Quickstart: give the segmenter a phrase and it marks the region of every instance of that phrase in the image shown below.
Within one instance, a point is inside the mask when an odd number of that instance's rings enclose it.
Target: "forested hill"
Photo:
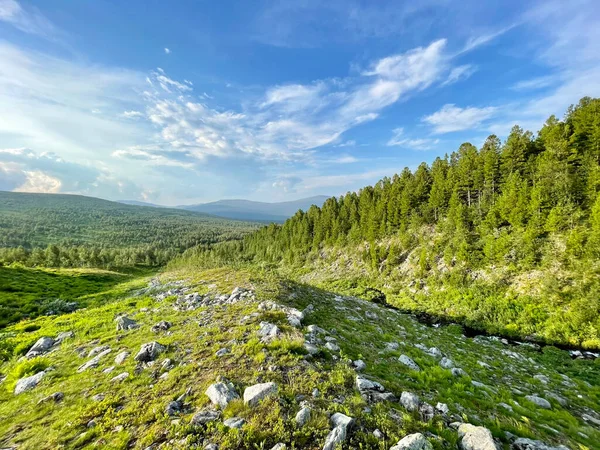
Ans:
[[[357,291],[366,286],[384,290],[389,301],[401,307],[428,312],[466,322],[491,331],[530,337],[548,341],[600,347],[600,99],[584,98],[575,106],[569,108],[562,121],[552,115],[536,135],[515,125],[505,142],[491,134],[480,149],[469,143],[462,144],[458,150],[429,164],[423,163],[413,172],[409,169],[361,190],[327,200],[322,208],[314,207],[297,214],[282,225],[270,225],[248,236],[241,242],[188,250],[185,258],[205,265],[234,260],[273,263],[295,270],[297,275],[344,289]]]
[[[0,249],[0,261],[10,262],[14,260],[22,262],[30,256],[28,250],[45,248],[50,245],[65,249],[65,255],[78,246],[100,250],[134,248],[152,252],[161,251],[165,253],[161,259],[164,263],[169,257],[194,245],[214,243],[224,240],[240,238],[248,232],[256,228],[256,224],[212,217],[204,214],[174,209],[133,206],[90,197],[71,195],[0,192]],[[68,261],[60,262],[60,257],[50,265],[79,265]],[[47,261],[39,261],[35,264],[47,265]],[[36,255],[39,260],[44,255]]]

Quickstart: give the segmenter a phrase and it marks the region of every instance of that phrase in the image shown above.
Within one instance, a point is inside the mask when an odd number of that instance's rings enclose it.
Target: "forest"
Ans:
[[[600,347],[600,194],[600,99],[584,98],[569,109],[562,120],[552,115],[536,135],[515,125],[504,142],[494,135],[489,136],[480,148],[465,142],[456,152],[435,159],[431,165],[423,163],[413,172],[407,168],[390,178],[386,177],[373,186],[328,199],[323,206],[301,211],[282,225],[270,224],[238,241],[192,248],[171,265],[193,262],[205,266],[234,262],[293,267],[301,274],[309,267],[339,265],[340,256],[357,255],[345,268],[333,273],[330,282],[350,285],[374,283],[396,297],[396,305],[451,317],[496,332],[548,341]],[[535,290],[517,289],[516,280],[540,278]],[[352,264],[361,268],[355,282],[348,282]]]

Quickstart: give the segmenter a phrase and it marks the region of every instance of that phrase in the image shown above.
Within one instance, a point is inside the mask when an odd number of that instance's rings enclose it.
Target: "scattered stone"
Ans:
[[[553,392],[547,391],[545,393],[545,397],[557,401],[560,405],[564,407],[568,406],[568,400],[565,398]]]
[[[110,350],[110,346],[106,345],[102,346],[99,346],[95,347],[88,353],[88,357],[93,357],[102,353],[105,354],[107,353],[104,353]]]
[[[503,408],[510,412],[513,412],[513,410],[512,406],[508,405],[509,404],[503,403],[502,402],[498,404],[498,406]]]
[[[331,421],[334,427],[331,431],[327,437],[324,445],[323,450],[335,450],[337,447],[339,445],[345,441],[348,433],[354,422],[354,419],[343,414],[339,413],[335,413],[331,418]]]
[[[338,352],[340,351],[340,347],[336,344],[333,342],[328,342],[325,344],[325,348],[326,348],[332,352]]]
[[[41,371],[34,375],[27,377],[19,379],[16,384],[14,390],[14,395],[18,395],[22,393],[30,390],[37,386],[42,379],[45,375],[46,371]]]
[[[105,398],[105,394],[99,393],[101,394],[97,394],[91,397],[93,401],[100,402],[104,400]]]
[[[438,402],[436,405],[436,411],[441,414],[444,415],[448,414],[449,410],[449,408],[447,404]]]
[[[423,421],[428,421],[432,420],[435,415],[435,410],[433,406],[428,403],[424,402],[420,405],[419,409],[419,413]]]
[[[235,390],[233,384],[227,381],[222,381],[217,383],[213,384],[206,390],[205,395],[207,395],[211,401],[213,405],[217,406],[217,405],[224,409],[228,404],[231,401],[240,397]]]
[[[446,357],[443,357],[439,363],[440,366],[445,369],[451,369],[455,367],[454,362],[450,359]]]
[[[364,370],[366,368],[366,364],[361,360],[357,360],[352,362],[352,364],[355,369],[355,370],[360,371]]]
[[[467,373],[461,368],[452,368],[451,371],[452,375],[458,377],[463,376],[467,376]]]
[[[327,332],[323,329],[316,325],[312,324],[307,327],[307,331],[311,334],[327,334]]]
[[[116,376],[109,381],[113,382],[121,382],[125,380],[129,377],[129,373],[128,372],[124,372]]]
[[[304,407],[296,414],[295,418],[296,424],[300,427],[304,426],[309,420],[311,415],[311,409],[308,407]]]
[[[55,340],[55,344],[59,344],[63,342],[64,340],[71,339],[75,337],[75,335],[73,331],[66,331],[58,334]]]
[[[174,366],[173,361],[169,358],[165,358],[161,364],[161,369],[165,371],[167,371],[171,370]]]
[[[541,374],[537,374],[532,377],[544,384],[548,384],[550,381],[550,379],[545,375]]]
[[[399,357],[399,361],[403,364],[410,368],[411,370],[420,371],[421,369],[415,361],[414,361],[409,357],[403,354]]]
[[[205,444],[204,450],[219,450],[219,448],[217,444],[210,443],[206,445]]]
[[[203,425],[210,422],[217,420],[220,416],[220,412],[216,410],[207,408],[200,411],[193,416],[191,420],[191,425]]]
[[[45,354],[55,343],[54,339],[50,337],[41,337],[29,350],[25,356],[29,359]]]
[[[551,409],[552,407],[549,401],[536,395],[528,395],[524,397],[529,401],[533,403],[537,406],[544,409]]]
[[[165,321],[161,321],[152,326],[151,330],[155,333],[156,333],[169,330],[172,326],[171,322]]]
[[[539,440],[534,440],[526,438],[517,438],[511,445],[511,450],[566,450],[566,447],[562,446],[556,447],[552,447]]]
[[[279,328],[275,325],[271,323],[262,321],[259,325],[259,329],[258,334],[262,337],[261,341],[267,342],[277,338],[280,334]]]
[[[100,363],[101,358],[111,352],[111,351],[110,347],[106,348],[91,359],[79,367],[77,371],[78,372],[80,373],[88,369],[97,367]]]
[[[142,344],[140,350],[134,358],[136,361],[143,362],[149,362],[155,360],[158,355],[164,351],[165,351],[165,347],[157,342],[153,341],[148,343]]]
[[[228,419],[223,422],[226,427],[237,429],[241,429],[245,423],[245,419],[237,417],[233,417]]]
[[[107,368],[106,367],[103,371],[102,369],[102,373],[111,373],[113,370],[114,372],[115,366],[111,366]]]
[[[479,382],[475,380],[472,380],[471,383],[474,386],[480,388],[486,388],[487,386],[483,383]]]
[[[588,414],[582,414],[582,416],[581,416],[584,421],[589,422],[599,427],[600,427],[600,419],[594,417]]]
[[[386,344],[386,350],[391,351],[398,350],[399,348],[399,344],[396,342],[390,342]]]
[[[303,346],[307,353],[311,355],[315,355],[319,353],[320,350],[319,349],[316,345],[313,344],[308,342],[304,342]]]
[[[434,357],[439,358],[443,357],[443,355],[441,351],[437,348],[436,347],[432,347],[427,350],[427,352],[428,354]]]
[[[475,426],[467,423],[459,424],[458,431],[459,439],[461,440],[460,445],[463,450],[498,450],[490,430],[484,427]]]
[[[372,433],[374,437],[380,440],[382,440],[384,439],[384,435],[383,434],[379,429],[375,429]]]
[[[276,445],[271,448],[271,450],[286,450],[287,447],[286,446],[284,443],[277,443]]]
[[[125,361],[130,355],[130,352],[128,351],[123,351],[116,355],[114,362],[118,365],[122,365]]]
[[[56,403],[60,402],[64,397],[64,394],[61,392],[56,392],[52,394],[46,397],[45,397],[38,401],[38,404],[41,404],[46,403],[52,401]]]
[[[125,316],[120,316],[115,319],[116,324],[117,322],[116,330],[119,331],[125,331],[134,329],[139,328],[139,324],[133,320]]]
[[[244,392],[243,397],[244,403],[250,406],[254,406],[262,400],[267,397],[274,394],[278,392],[278,387],[276,383],[272,382],[268,382],[254,385],[246,388]]]
[[[215,355],[217,357],[221,357],[231,352],[226,348],[222,348],[216,352]]]
[[[419,433],[415,433],[406,436],[397,443],[397,444],[390,448],[390,450],[433,450],[431,443],[427,440],[423,434]]]
[[[321,395],[319,389],[315,388],[314,388],[312,392],[312,397],[315,398],[319,398]]]
[[[410,392],[404,391],[401,395],[400,402],[404,408],[410,411],[414,411],[418,409],[420,404],[420,400],[419,396],[415,394]]]

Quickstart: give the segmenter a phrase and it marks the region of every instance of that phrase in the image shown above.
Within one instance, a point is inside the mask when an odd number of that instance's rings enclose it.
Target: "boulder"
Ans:
[[[556,447],[550,446],[539,440],[534,440],[526,438],[517,438],[511,445],[511,450],[566,450],[564,446]]]
[[[533,403],[537,406],[544,409],[551,409],[552,407],[549,401],[536,395],[528,395],[524,397],[529,401]]]
[[[440,367],[444,368],[445,369],[451,369],[455,367],[454,362],[450,359],[446,357],[443,357],[440,361],[439,363]]]
[[[146,343],[142,345],[139,351],[134,358],[136,361],[143,362],[149,362],[155,360],[158,355],[164,351],[165,351],[165,347],[157,342],[153,341],[153,342]]]
[[[411,370],[420,371],[421,369],[416,362],[406,355],[402,354],[399,358],[399,362],[400,362],[410,368]]]
[[[73,331],[66,331],[58,334],[55,340],[55,344],[57,344],[61,343],[65,340],[74,338],[75,335]]]
[[[230,353],[229,349],[225,348],[220,348],[215,354],[216,357],[220,357],[224,356],[229,353]]]
[[[331,421],[334,427],[328,435],[326,441],[324,445],[323,450],[335,450],[337,447],[339,445],[345,441],[348,433],[354,422],[354,419],[343,414],[339,413],[335,413],[331,418]]]
[[[232,383],[226,381],[222,381],[211,385],[206,391],[205,393],[209,398],[214,406],[219,406],[224,409],[230,401],[240,398],[236,391]]]
[[[118,365],[122,365],[128,357],[129,357],[130,353],[129,351],[123,351],[116,355],[114,362]]]
[[[397,444],[390,448],[390,450],[433,450],[431,443],[427,440],[423,434],[419,433],[415,433],[406,436],[400,440]]]
[[[279,328],[275,325],[264,321],[259,324],[259,329],[258,333],[261,337],[263,341],[267,342],[271,340],[276,339],[280,334]]]
[[[125,316],[120,316],[115,319],[116,324],[116,330],[119,331],[125,331],[135,329],[139,327],[139,324],[132,319],[129,318]]]
[[[357,375],[355,383],[358,390],[362,393],[375,390],[376,391],[382,392],[386,389],[379,383],[375,381],[370,380],[361,375]]]
[[[25,356],[28,358],[32,358],[41,355],[45,353],[55,344],[55,340],[50,337],[42,337],[37,340],[35,344],[31,347]]]
[[[307,328],[308,333],[313,334],[327,334],[327,332],[319,326],[312,324],[313,325],[309,325]]]
[[[228,419],[223,422],[226,427],[237,429],[241,429],[245,422],[245,419],[237,417],[233,417]]]
[[[121,382],[129,378],[129,374],[128,372],[124,372],[116,376],[109,381],[113,382]]]
[[[106,345],[102,345],[104,346],[99,346],[92,348],[88,354],[88,357],[93,357],[102,353],[102,354],[106,354],[105,352],[110,350],[110,346]]]
[[[365,362],[359,359],[360,360],[353,361],[353,363],[352,364],[355,370],[360,371],[364,370],[366,367],[366,366]]]
[[[300,427],[304,426],[309,420],[311,415],[311,409],[308,407],[304,407],[296,414],[295,418],[296,424]]]
[[[39,404],[50,402],[52,401],[56,403],[60,402],[64,398],[64,394],[61,392],[56,392],[39,400],[38,403]]]
[[[467,374],[463,369],[459,368],[452,368],[451,371],[452,375],[458,377],[463,376],[467,376]]]
[[[203,425],[210,422],[217,420],[220,416],[220,412],[212,409],[203,409],[197,413],[193,416],[190,423],[193,425]]]
[[[491,433],[490,430],[484,427],[475,426],[467,423],[461,423],[458,428],[458,434],[460,441],[460,447],[464,450],[498,450]]]
[[[171,322],[165,321],[161,321],[152,326],[151,330],[156,333],[169,330],[172,326]]]
[[[286,450],[286,444],[282,443],[277,443],[276,445],[271,448],[271,450]]]
[[[308,342],[304,342],[303,346],[309,355],[316,355],[320,351],[318,347],[315,345]]]
[[[268,382],[254,385],[246,388],[244,392],[243,397],[244,403],[250,406],[253,406],[257,404],[262,400],[267,397],[277,393],[278,389],[278,385],[273,382]]]
[[[325,344],[325,348],[332,352],[338,352],[340,351],[340,347],[336,344],[333,342],[328,342]]]
[[[97,367],[100,363],[101,358],[111,352],[110,346],[104,350],[99,353],[91,359],[79,367],[77,371],[78,372],[80,373],[88,369]]]
[[[404,408],[410,411],[414,411],[418,409],[420,404],[420,400],[419,396],[415,394],[410,392],[404,391],[401,395],[400,402]]]
[[[19,379],[16,384],[14,390],[14,394],[17,395],[30,390],[37,386],[42,379],[45,375],[46,371],[41,371],[34,375],[27,377]]]

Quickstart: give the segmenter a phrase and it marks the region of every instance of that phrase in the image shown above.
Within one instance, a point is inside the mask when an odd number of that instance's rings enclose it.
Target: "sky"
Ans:
[[[264,201],[285,201],[316,195],[341,195],[436,158],[455,151],[464,141],[480,146],[491,133],[504,140],[515,123],[536,133],[551,114],[562,117],[567,107],[585,96],[600,96],[600,11],[595,0],[491,1],[424,0],[420,1],[300,0],[287,1],[121,0],[0,0],[0,190],[81,194],[115,200],[136,200],[168,205],[192,204],[233,197]]]

